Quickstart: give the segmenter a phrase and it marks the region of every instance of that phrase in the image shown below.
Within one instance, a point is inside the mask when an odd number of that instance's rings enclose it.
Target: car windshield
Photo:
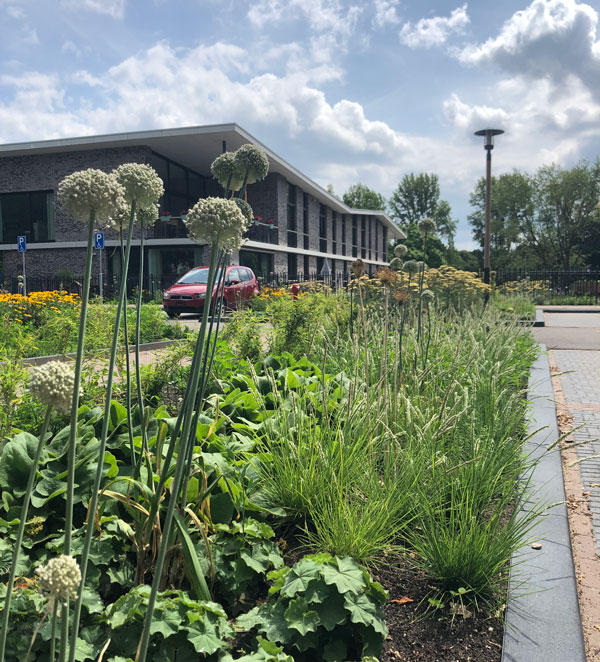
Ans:
[[[207,284],[209,268],[201,268],[203,269],[194,270],[186,274],[175,282],[178,284]],[[216,278],[218,279],[220,274],[220,269],[218,269]]]

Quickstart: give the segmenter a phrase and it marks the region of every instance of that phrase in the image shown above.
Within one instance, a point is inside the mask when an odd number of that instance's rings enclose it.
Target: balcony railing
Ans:
[[[278,227],[273,223],[265,223],[260,221],[254,220],[244,235],[248,240],[265,243],[278,245]]]

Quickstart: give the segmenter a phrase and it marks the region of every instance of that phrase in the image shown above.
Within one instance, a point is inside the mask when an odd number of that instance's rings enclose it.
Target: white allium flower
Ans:
[[[198,242],[212,244],[216,241],[218,246],[227,253],[237,249],[242,245],[243,235],[247,228],[248,222],[234,201],[221,198],[209,197],[209,198],[200,199],[188,213],[185,222],[191,238]]]
[[[53,405],[59,412],[68,413],[71,407],[74,385],[74,370],[71,364],[59,361],[52,361],[34,368],[30,371],[29,390],[39,401],[46,405]]]
[[[428,302],[432,302],[435,298],[435,294],[432,290],[428,289],[424,289],[421,295],[422,299]]]
[[[235,161],[238,165],[241,171],[245,174],[247,173],[247,184],[251,184],[257,181],[260,181],[265,178],[269,170],[269,163],[265,153],[260,147],[250,144],[245,144],[238,149],[235,153]]]
[[[136,210],[136,220],[137,224],[141,227],[149,227],[153,226],[158,219],[159,215],[159,207],[158,203],[153,203],[149,205],[141,207]]]
[[[413,260],[409,260],[404,263],[403,268],[404,271],[411,276],[417,274],[420,269],[419,264]]]
[[[403,244],[397,244],[394,248],[394,253],[395,257],[400,258],[405,257],[408,251],[408,250],[407,246]]]
[[[234,198],[233,200],[240,210],[244,216],[249,225],[253,220],[254,216],[252,208],[249,203],[244,200],[240,198]]]
[[[402,260],[398,257],[394,257],[391,261],[389,267],[390,265],[390,268],[396,271],[398,271],[402,269],[403,265]]]
[[[124,190],[112,174],[108,174],[96,169],[79,171],[65,177],[58,186],[58,198],[62,206],[77,219],[86,223],[92,209],[95,213],[95,219],[98,224],[106,223],[115,209],[123,202]]]
[[[111,214],[108,220],[108,225],[111,227],[121,231],[129,227],[131,216],[131,206],[126,203],[125,198],[122,198],[120,202],[111,212]]]
[[[77,562],[72,556],[61,555],[49,560],[46,564],[37,568],[36,572],[40,589],[52,599],[57,599],[64,603],[76,597],[79,586],[81,582],[81,572]]]
[[[116,168],[113,172],[119,183],[123,186],[125,198],[129,206],[135,199],[137,207],[148,207],[152,204],[156,203],[164,193],[164,188],[162,180],[153,168],[149,165],[137,163],[127,163]]]
[[[238,191],[242,185],[245,171],[241,169],[239,163],[236,162],[234,153],[230,152],[225,152],[214,160],[211,166],[211,171],[214,177],[224,189],[229,185],[229,190]]]
[[[433,233],[436,229],[436,225],[434,221],[430,218],[422,218],[418,223],[418,228],[422,236],[424,236]]]

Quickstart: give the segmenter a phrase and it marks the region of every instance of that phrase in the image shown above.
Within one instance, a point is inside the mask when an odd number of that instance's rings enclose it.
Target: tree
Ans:
[[[343,202],[349,206],[354,208],[386,211],[386,199],[381,195],[360,182],[359,183],[351,185],[343,195]]]
[[[531,246],[535,246],[531,228],[534,216],[534,183],[528,175],[515,171],[492,178],[491,185],[490,248],[492,269],[503,269],[514,267],[514,253],[517,245],[524,240]],[[467,217],[473,229],[473,237],[483,249],[485,226],[485,178],[480,178],[470,197],[470,203],[476,210]]]
[[[417,174],[411,173],[404,176],[393,193],[389,203],[392,214],[403,227],[416,226],[419,220],[426,217],[432,218],[435,222],[437,227],[437,233],[446,238],[451,243],[456,227],[456,222],[451,217],[451,209],[448,202],[440,199],[440,190],[438,176],[434,174],[422,173]]]

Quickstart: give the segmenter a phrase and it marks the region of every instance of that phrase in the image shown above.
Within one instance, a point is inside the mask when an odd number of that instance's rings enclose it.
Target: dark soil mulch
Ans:
[[[502,619],[480,612],[469,615],[467,619],[458,614],[453,619],[447,604],[443,610],[431,609],[425,614],[428,603],[427,598],[432,592],[427,579],[421,574],[400,568],[384,568],[374,573],[374,579],[378,580],[389,593],[389,599],[384,609],[389,635],[380,658],[381,662],[403,661],[434,662],[501,662],[503,627]]]

